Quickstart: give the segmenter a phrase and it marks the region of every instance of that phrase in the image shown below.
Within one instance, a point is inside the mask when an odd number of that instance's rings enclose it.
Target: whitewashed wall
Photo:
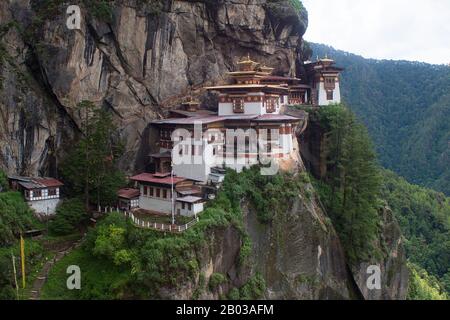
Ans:
[[[320,82],[318,96],[318,104],[321,105],[328,105],[338,103],[342,102],[341,101],[341,96],[339,82],[336,82],[336,86],[333,95],[333,100],[327,100],[327,95],[324,82]]]
[[[53,215],[56,213],[56,209],[61,200],[59,199],[50,199],[46,200],[41,200],[29,201],[28,203],[31,208],[37,213],[39,214],[43,214],[47,215],[47,207],[48,209],[48,213],[49,215]]]
[[[182,204],[181,202],[177,202],[176,205],[176,213],[180,212],[180,215],[185,216],[193,216],[200,213],[204,210],[204,204],[202,203],[198,203],[192,204],[191,210],[188,209],[189,206],[188,203],[185,203],[185,209],[182,208]]]

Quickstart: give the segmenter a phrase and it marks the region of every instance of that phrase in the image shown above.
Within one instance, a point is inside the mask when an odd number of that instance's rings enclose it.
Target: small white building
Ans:
[[[9,177],[10,185],[13,190],[21,191],[24,195],[25,199],[31,208],[39,215],[55,215],[57,206],[60,202],[60,189],[63,185],[63,183],[56,179],[52,178],[33,178],[12,176]]]
[[[186,215],[188,216],[195,215],[203,211],[203,204],[204,200],[197,196],[201,193],[201,189],[194,185],[194,181],[188,179],[183,177],[172,176],[168,173],[157,173],[153,174],[147,173],[143,173],[130,178],[130,180],[135,181],[139,186],[139,208],[146,210],[152,213],[167,215],[172,214],[172,207],[176,215]],[[172,200],[172,189],[174,190],[173,195],[174,198]]]
[[[118,198],[118,205],[121,210],[129,210],[140,207],[139,206],[139,199],[140,193],[139,189],[128,188],[124,188],[119,190],[117,194]]]
[[[177,198],[175,207],[177,216],[178,215],[187,216],[196,216],[204,210],[204,201],[201,197],[193,196],[187,196],[185,197]]]

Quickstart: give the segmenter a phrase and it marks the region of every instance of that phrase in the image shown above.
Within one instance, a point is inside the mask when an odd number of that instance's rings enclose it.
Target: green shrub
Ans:
[[[14,242],[18,234],[26,230],[27,229],[37,225],[38,223],[32,212],[20,193],[16,192],[4,192],[0,194],[0,245],[10,244]]]
[[[257,274],[251,278],[249,280],[244,286],[240,288],[239,292],[241,301],[242,300],[251,300],[263,298],[266,287],[265,281],[261,274],[257,273],[259,274]]]
[[[110,0],[84,0],[84,3],[90,13],[93,16],[98,19],[106,22],[110,22],[112,21],[113,13],[112,1]]]
[[[15,257],[15,259],[18,282],[21,283],[20,264],[20,248],[18,240],[14,245],[0,248],[0,300],[16,299],[16,295],[12,262],[12,253]],[[29,274],[33,266],[42,260],[43,252],[43,248],[41,244],[36,241],[25,239],[25,253],[26,269]]]
[[[87,220],[88,216],[85,210],[83,202],[77,198],[65,200],[60,204],[56,210],[56,214],[54,219],[50,221],[49,228],[50,232],[56,235],[67,235],[72,233],[76,231],[81,224]]]
[[[210,290],[214,290],[220,285],[226,282],[227,281],[226,276],[220,273],[213,273],[210,278],[209,282],[209,286]]]
[[[238,289],[236,288],[234,288],[230,290],[228,294],[228,299],[231,300],[239,300],[240,298],[240,294]]]
[[[423,269],[413,264],[409,264],[410,274],[409,285],[407,299],[410,300],[444,300],[448,299],[447,295],[441,287],[438,281],[434,276],[430,275]]]

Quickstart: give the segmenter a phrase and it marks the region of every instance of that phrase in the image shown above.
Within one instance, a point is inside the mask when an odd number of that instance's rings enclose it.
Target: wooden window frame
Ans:
[[[334,91],[331,90],[327,90],[326,94],[328,102],[329,101],[335,100],[334,99]]]
[[[243,98],[235,98],[232,100],[233,108],[233,112],[236,113],[244,113],[245,111],[245,103]]]

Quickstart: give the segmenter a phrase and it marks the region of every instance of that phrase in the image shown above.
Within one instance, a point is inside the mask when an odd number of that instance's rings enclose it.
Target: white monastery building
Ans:
[[[287,105],[304,105],[319,106],[340,103],[339,75],[343,69],[334,66],[334,61],[327,58],[305,63],[305,79],[272,75],[273,69],[251,60],[250,57],[244,57],[238,64],[237,70],[228,73],[229,83],[204,88],[217,94],[218,100],[217,111],[199,109],[200,103],[193,100],[184,103],[181,109],[170,110],[168,118],[151,122],[151,126],[159,133],[156,152],[150,155],[155,174],[143,173],[131,178],[139,187],[139,208],[157,213],[194,216],[201,212],[205,201],[202,196],[200,185],[222,180],[216,169],[230,168],[238,171],[256,164],[265,165],[295,159],[299,150],[296,141],[296,129],[301,119],[283,113]]]
[[[13,190],[21,191],[24,195],[25,199],[31,208],[39,215],[54,215],[56,212],[56,208],[60,202],[60,189],[63,185],[63,183],[56,179],[52,178],[34,178],[15,176],[10,176],[9,179],[10,185]]]

